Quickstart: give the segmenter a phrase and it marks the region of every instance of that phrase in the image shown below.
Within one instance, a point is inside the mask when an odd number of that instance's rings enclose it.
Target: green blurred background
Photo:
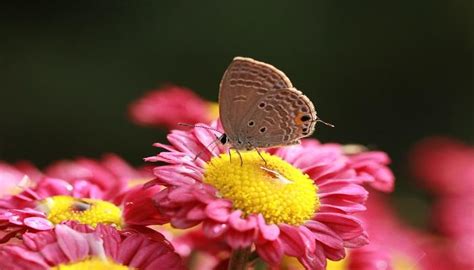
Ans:
[[[136,127],[128,121],[126,115],[127,104],[149,90],[170,82],[192,88],[207,99],[216,101],[220,77],[234,55],[248,56],[271,63],[283,70],[291,79],[293,83],[313,100],[322,119],[337,125],[334,129],[319,125],[314,136],[326,142],[359,143],[387,151],[393,159],[393,167],[398,178],[396,196],[408,198],[405,203],[412,204],[412,199],[427,196],[413,186],[407,171],[407,152],[416,141],[423,137],[434,134],[450,135],[471,143],[474,139],[473,30],[472,25],[473,5],[471,0],[331,1],[247,1],[107,1],[47,2],[23,1],[1,4],[0,31],[0,159],[11,161],[26,159],[43,166],[55,160],[80,156],[98,157],[105,152],[118,153],[134,164],[140,164],[142,157],[156,153],[151,143],[164,140],[164,131]]]

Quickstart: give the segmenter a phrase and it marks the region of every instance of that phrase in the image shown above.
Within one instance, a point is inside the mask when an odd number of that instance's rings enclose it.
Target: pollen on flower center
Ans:
[[[241,209],[245,215],[262,213],[267,223],[277,224],[282,223],[297,225],[303,224],[306,220],[310,219],[319,208],[319,199],[317,195],[317,188],[309,177],[298,169],[280,158],[266,153],[261,153],[267,164],[267,166],[255,150],[241,153],[243,165],[236,152],[231,152],[231,156],[225,154],[212,158],[206,166],[204,182],[215,187],[223,198],[231,200],[235,209]]]
[[[48,220],[55,224],[58,224],[64,221],[73,220],[83,224],[87,224],[94,227],[100,224],[108,224],[115,225],[119,227],[121,226],[121,210],[115,205],[109,202],[96,199],[80,199],[69,196],[53,196],[40,201],[37,208],[46,213]]]
[[[104,260],[97,258],[92,258],[81,261],[67,264],[61,264],[57,266],[52,268],[54,270],[80,270],[84,269],[105,270],[125,270],[134,269],[123,265],[115,263],[115,262],[108,260]]]

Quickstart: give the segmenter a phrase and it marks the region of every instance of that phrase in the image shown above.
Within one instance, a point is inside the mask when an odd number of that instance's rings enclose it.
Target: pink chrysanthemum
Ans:
[[[455,265],[452,267],[457,267],[456,269],[474,269],[474,259],[472,255],[474,252],[474,195],[465,196],[444,196],[438,199],[433,206],[432,213],[434,225],[445,238],[447,248],[446,249],[449,256]]]
[[[204,233],[211,238],[222,239],[235,249],[247,249],[254,246],[259,256],[272,265],[278,265],[283,255],[295,256],[308,269],[324,269],[327,258],[340,261],[345,255],[345,247],[358,247],[367,243],[367,237],[360,221],[352,214],[365,210],[364,203],[368,192],[360,186],[357,171],[351,167],[351,159],[344,155],[340,146],[335,144],[321,144],[314,140],[305,140],[302,145],[281,148],[262,153],[267,163],[267,167],[255,151],[241,153],[243,166],[236,152],[230,157],[222,146],[206,149],[207,145],[216,139],[216,134],[203,128],[196,128],[190,131],[172,131],[168,138],[172,146],[157,144],[155,145],[168,150],[146,160],[165,162],[166,165],[156,167],[154,171],[157,178],[148,185],[159,184],[166,187],[155,196],[156,203],[161,213],[169,217],[172,225],[177,228],[188,228],[202,223]],[[193,158],[204,149],[203,153],[195,159]]]
[[[37,270],[48,269],[114,269],[118,270],[133,269],[184,269],[179,255],[174,252],[171,246],[162,235],[156,232],[150,232],[146,234],[129,231],[120,232],[110,226],[100,225],[94,230],[84,225],[70,224],[62,224],[56,226],[54,230],[35,233],[27,233],[23,235],[23,242],[19,245],[11,244],[0,247],[0,260],[2,269],[18,270],[23,269]]]
[[[12,194],[0,199],[0,242],[5,242],[16,236],[20,235],[26,232],[34,232],[53,229],[54,225],[65,221],[72,220],[93,226],[100,224],[112,224],[118,227],[145,226],[162,222],[164,218],[156,212],[152,199],[152,195],[160,190],[159,186],[146,189],[134,182],[141,182],[152,179],[148,173],[135,170],[116,156],[109,156],[102,161],[101,167],[96,161],[83,159],[76,163],[72,162],[60,162],[46,170],[51,173],[61,175],[68,178],[68,180],[46,177],[41,178],[34,186],[28,187],[18,194]],[[105,191],[106,187],[118,187],[115,194]],[[127,186],[132,184],[137,186],[127,189]]]
[[[447,259],[439,257],[436,247],[441,244],[439,239],[410,227],[403,222],[394,212],[385,196],[374,191],[370,193],[370,197],[367,203],[367,211],[361,214],[370,237],[371,243],[367,246],[352,251],[349,257],[349,262],[350,270],[357,270],[372,269],[372,268],[366,268],[367,265],[376,265],[374,260],[368,260],[363,256],[359,256],[362,252],[367,254],[367,250],[378,251],[380,255],[384,252],[386,260],[379,262],[380,268],[373,268],[374,269],[386,269],[401,270],[405,269],[422,270],[442,270],[447,269],[448,261]],[[384,264],[386,268],[383,268]]]
[[[217,117],[217,104],[203,100],[196,94],[187,88],[171,85],[149,92],[139,99],[131,104],[129,108],[129,113],[130,117],[135,123],[146,126],[171,128],[183,128],[177,124],[182,123],[192,124],[200,122],[208,123]]]
[[[466,192],[469,197],[474,189],[474,148],[452,139],[441,137],[434,137],[425,139],[416,145],[412,151],[411,156],[411,164],[412,170],[419,180],[421,180],[426,188],[435,192],[439,195],[460,195]]]

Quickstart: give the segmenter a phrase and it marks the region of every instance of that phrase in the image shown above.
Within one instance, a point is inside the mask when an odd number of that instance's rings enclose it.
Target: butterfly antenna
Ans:
[[[206,150],[210,150],[208,149],[211,145],[215,144],[211,149],[210,151],[212,152],[217,146],[216,142],[220,141],[220,138],[222,137],[217,137],[217,138],[209,143],[205,148],[206,149],[204,149],[197,153],[193,160],[193,161],[197,160],[197,158],[201,156],[205,151]]]
[[[320,122],[327,126],[335,128],[334,127],[336,126],[330,123],[328,123],[324,121],[319,118],[318,119],[317,117],[316,122]]]
[[[183,126],[197,128],[195,127],[202,128],[215,131],[221,133],[219,134],[223,134],[223,132],[213,128],[204,126],[196,125],[185,123],[178,123],[179,126]]]

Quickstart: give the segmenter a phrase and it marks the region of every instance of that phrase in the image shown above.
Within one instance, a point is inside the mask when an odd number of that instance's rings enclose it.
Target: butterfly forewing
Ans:
[[[254,105],[272,89],[291,88],[292,84],[285,74],[274,67],[268,64],[254,60],[250,58],[239,57],[235,57],[225,72],[220,84],[219,103],[219,107],[220,119],[225,131],[230,138],[235,138],[240,131],[237,128],[241,126],[242,118]]]

